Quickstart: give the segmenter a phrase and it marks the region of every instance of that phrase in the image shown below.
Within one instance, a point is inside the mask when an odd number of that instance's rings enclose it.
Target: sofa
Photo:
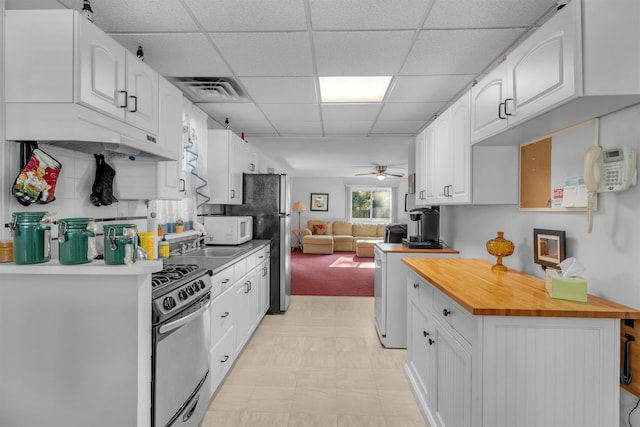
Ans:
[[[308,254],[332,254],[334,251],[339,252],[355,252],[359,256],[373,256],[373,245],[378,242],[383,242],[386,224],[354,223],[342,221],[331,221],[309,220],[306,227],[303,231],[303,253]]]

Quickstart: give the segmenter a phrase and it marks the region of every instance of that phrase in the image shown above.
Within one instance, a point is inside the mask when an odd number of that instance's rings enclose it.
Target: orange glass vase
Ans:
[[[513,243],[509,240],[504,238],[504,232],[499,231],[496,238],[490,240],[486,243],[486,247],[489,254],[497,257],[497,262],[491,267],[493,271],[508,271],[508,268],[502,264],[502,258],[509,256],[513,254],[515,248]]]

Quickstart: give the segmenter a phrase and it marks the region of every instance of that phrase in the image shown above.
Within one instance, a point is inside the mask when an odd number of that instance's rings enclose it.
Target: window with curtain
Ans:
[[[392,188],[380,188],[352,187],[350,190],[350,220],[353,222],[364,222],[387,223],[392,222],[393,203]]]

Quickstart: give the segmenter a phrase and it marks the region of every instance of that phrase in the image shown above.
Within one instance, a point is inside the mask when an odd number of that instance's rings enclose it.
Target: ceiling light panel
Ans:
[[[333,76],[329,77],[319,77],[321,97],[321,102],[328,103],[339,103],[382,102],[391,80],[391,76],[360,76],[356,77]]]

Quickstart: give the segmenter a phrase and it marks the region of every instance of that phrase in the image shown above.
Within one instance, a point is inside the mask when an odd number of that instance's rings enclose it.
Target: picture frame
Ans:
[[[534,229],[534,263],[541,265],[544,269],[548,268],[558,269],[557,265],[566,258],[566,240],[565,231],[542,229]]]
[[[311,193],[310,202],[310,211],[328,211],[328,207],[329,195],[328,193]]]

